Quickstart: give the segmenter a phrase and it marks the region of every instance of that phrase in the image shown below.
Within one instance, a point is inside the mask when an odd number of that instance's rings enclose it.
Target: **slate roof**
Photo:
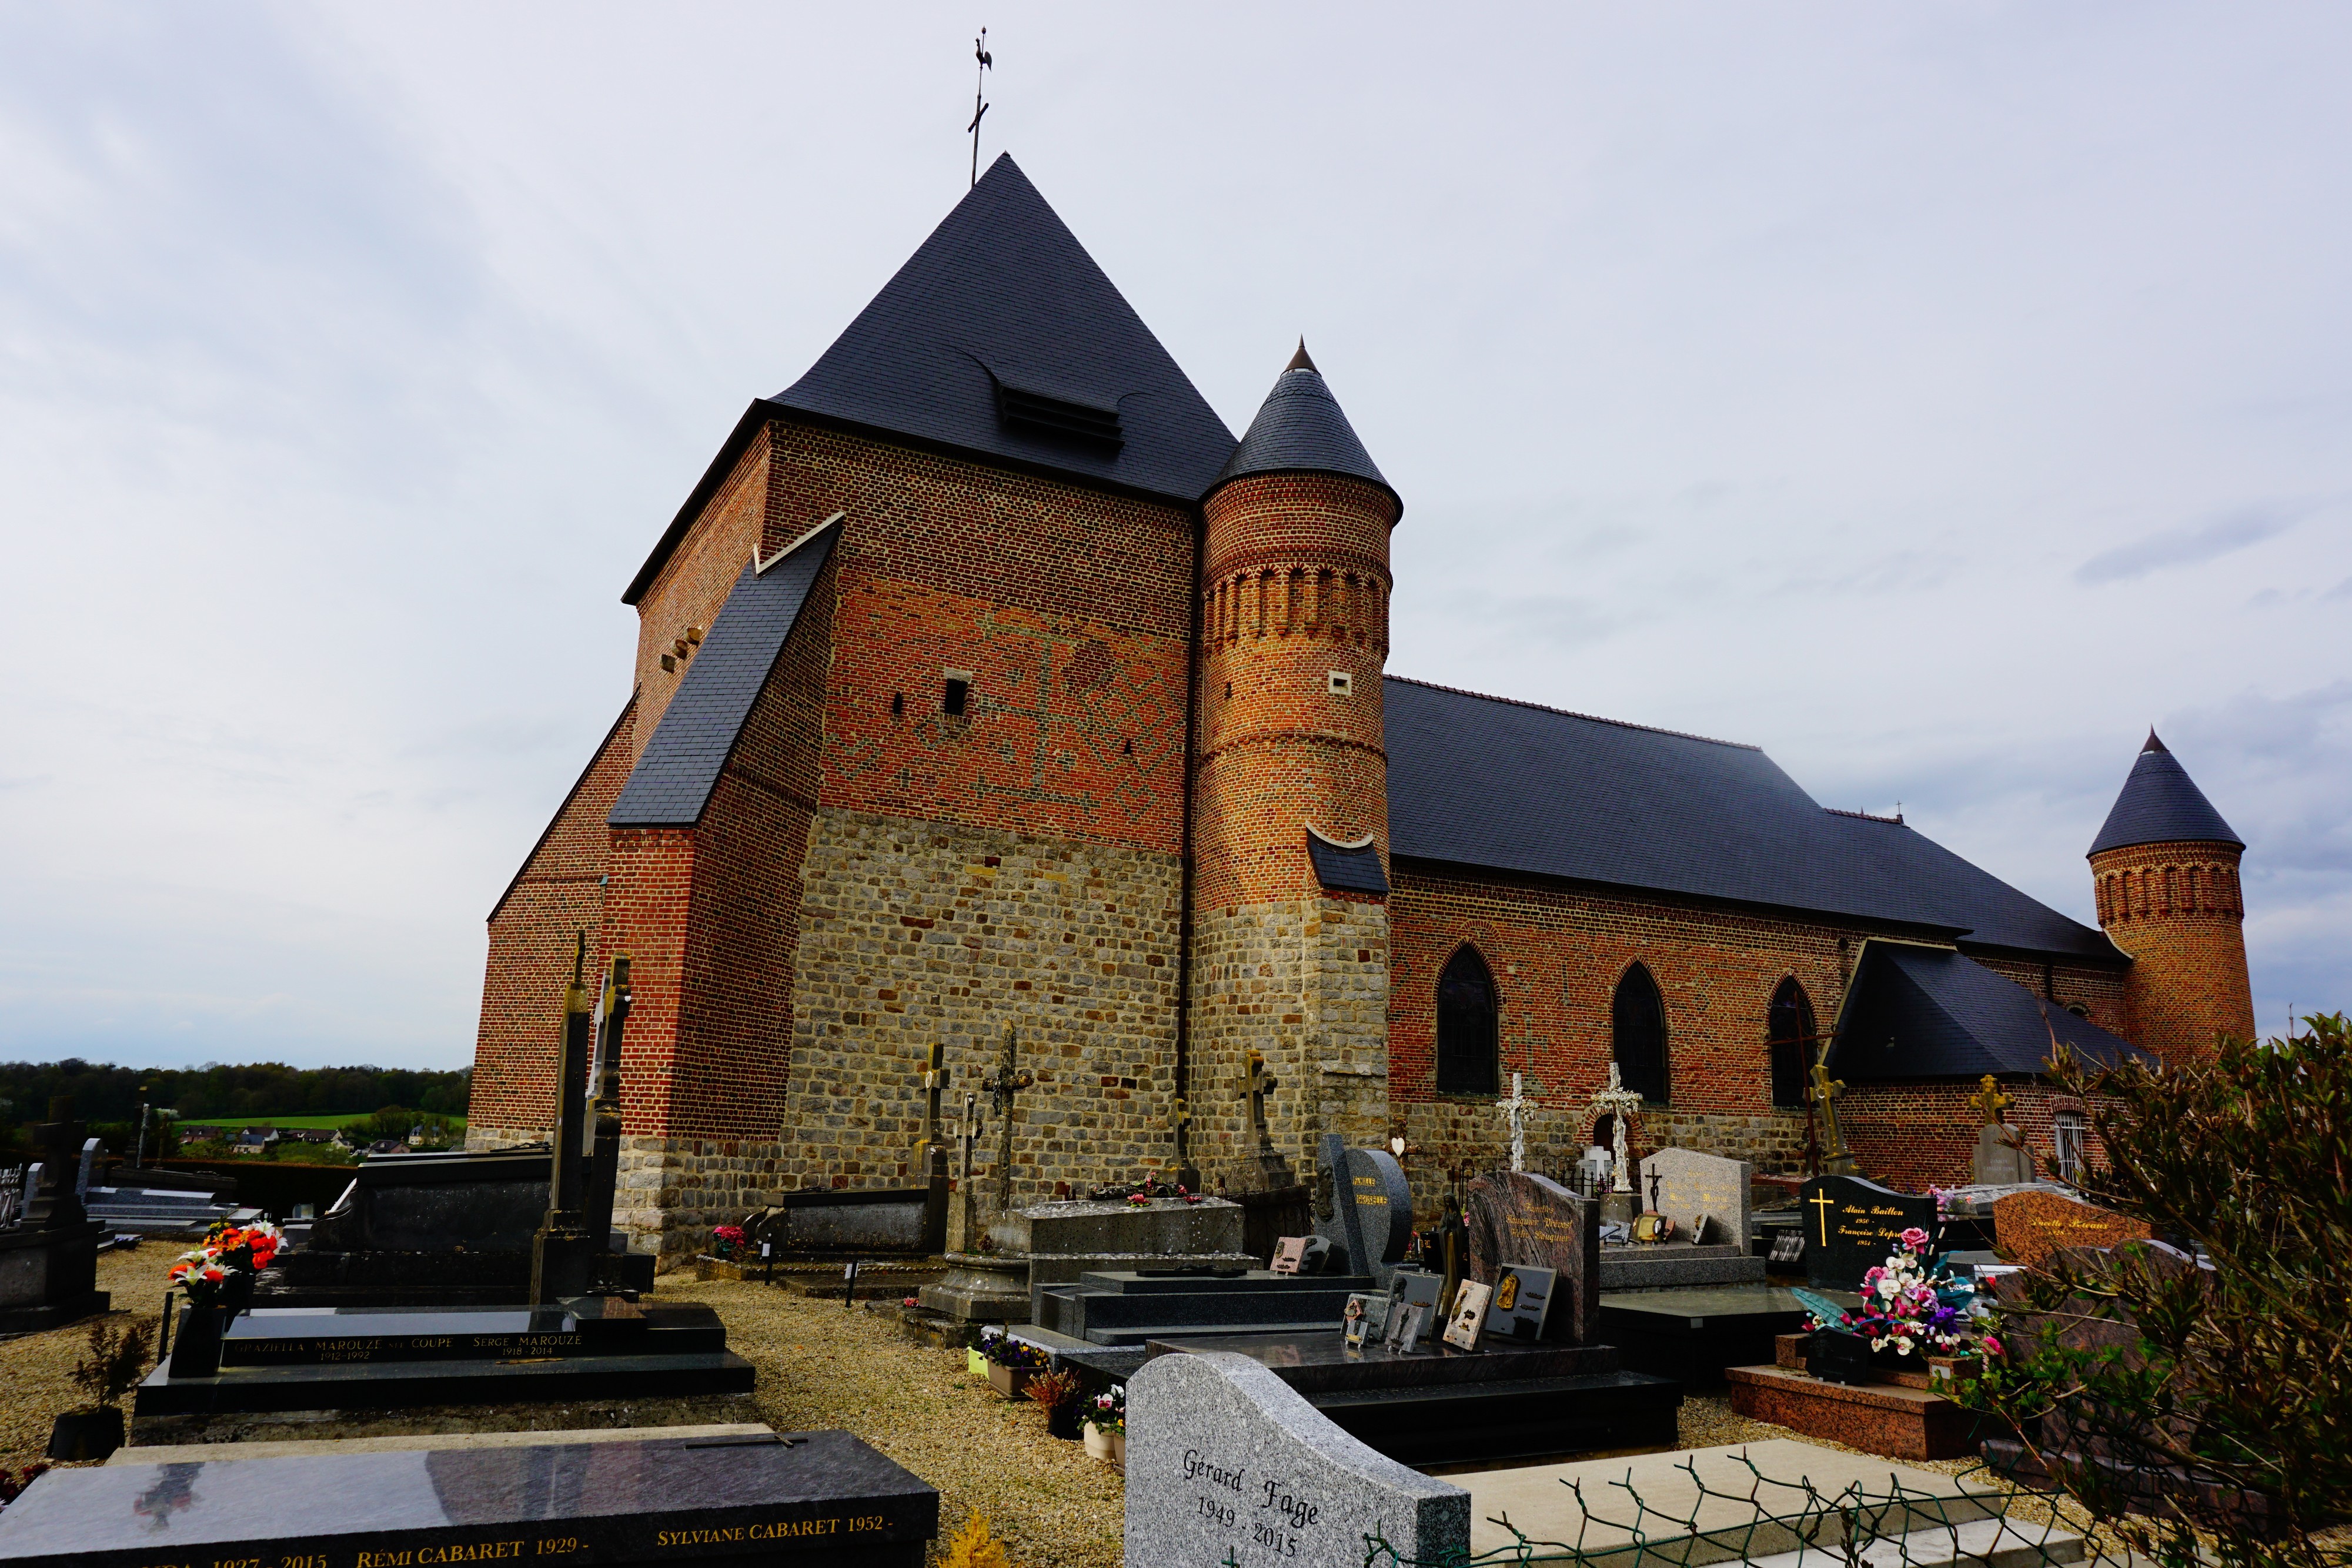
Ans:
[[[1216,477],[1215,486],[1252,475],[1306,472],[1339,474],[1369,481],[1389,493],[1402,516],[1402,501],[1378,469],[1307,351],[1302,339],[1297,353],[1280,375],[1246,433]]]
[[[1835,1075],[1850,1084],[2038,1073],[2051,1053],[2052,1035],[2086,1059],[2111,1064],[2139,1052],[2127,1042],[1953,950],[1874,940],[1864,943],[1846,999],[1840,1011],[1830,1064]]]
[[[2125,961],[2103,934],[2043,905],[1899,822],[1823,810],[1758,747],[1650,728],[1388,676],[1384,688],[1391,856],[1517,873],[1910,926],[1970,944],[2055,958]]]
[[[2182,766],[2152,730],[2088,853],[2094,856],[2109,849],[2167,841],[2207,841],[2231,843],[2242,849],[2244,844],[2188,775]]]
[[[1307,834],[1307,849],[1319,884],[1327,890],[1357,892],[1385,896],[1390,891],[1389,882],[1381,867],[1377,845],[1368,841],[1356,847],[1336,843],[1309,828]]]
[[[688,666],[652,737],[607,817],[614,827],[693,826],[697,821],[842,529],[838,521],[827,525],[761,573],[748,563]]]
[[[1093,259],[1006,153],[1003,154],[804,376],[771,401],[792,410],[1192,504],[1205,493],[1234,445],[1234,436]],[[1000,388],[1109,417],[1117,424],[1115,446],[1097,434],[1057,436],[1006,415]]]

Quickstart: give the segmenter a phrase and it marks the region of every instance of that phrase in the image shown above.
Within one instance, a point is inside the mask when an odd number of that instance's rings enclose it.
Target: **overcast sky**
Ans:
[[[1008,149],[1237,432],[1302,334],[1409,512],[1396,537],[1391,673],[1759,744],[1823,804],[1890,811],[2059,909],[2093,917],[2084,851],[2152,724],[2246,841],[2247,936],[2262,1024],[2352,996],[2352,10],[2333,6],[2091,4],[1414,6],[109,5],[0,2],[0,1057],[461,1065],[472,1053],[488,910],[626,695],[635,621],[617,596],[748,401],[793,382],[965,190],[976,26],[996,51],[982,157]]]

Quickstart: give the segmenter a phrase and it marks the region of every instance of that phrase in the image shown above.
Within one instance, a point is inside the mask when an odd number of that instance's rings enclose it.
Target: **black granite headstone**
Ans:
[[[1937,1228],[1936,1199],[1931,1196],[1904,1194],[1859,1177],[1831,1175],[1811,1178],[1802,1186],[1800,1205],[1803,1217],[1805,1270],[1809,1283],[1817,1288],[1847,1291],[1857,1290],[1866,1270],[1882,1264],[1900,1245],[1900,1234],[1912,1228],[1927,1231],[1932,1242]]]
[[[805,1568],[919,1568],[938,1524],[937,1490],[847,1432],[833,1430],[768,1438],[680,1438],[128,1465],[47,1472],[0,1516],[0,1568],[155,1568],[235,1563],[346,1568],[489,1562],[621,1565],[748,1559]]]

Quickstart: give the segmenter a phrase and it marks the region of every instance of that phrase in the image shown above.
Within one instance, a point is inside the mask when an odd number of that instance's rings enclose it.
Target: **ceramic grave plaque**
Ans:
[[[1521,1264],[1550,1270],[1558,1276],[1545,1334],[1551,1340],[1590,1344],[1598,1337],[1599,1279],[1599,1203],[1580,1198],[1547,1177],[1521,1172],[1494,1172],[1472,1181],[1465,1194],[1469,1237],[1469,1277],[1486,1284],[1496,1283],[1504,1266]]]
[[[1654,1176],[1658,1178],[1656,1210],[1673,1221],[1676,1238],[1696,1240],[1696,1223],[1700,1216],[1711,1216],[1725,1233],[1714,1240],[1746,1247],[1751,1207],[1749,1186],[1754,1168],[1749,1163],[1683,1148],[1665,1148],[1641,1162],[1638,1191],[1647,1196]]]
[[[1500,1271],[1485,1323],[1485,1333],[1490,1337],[1531,1344],[1541,1337],[1556,1285],[1555,1271],[1529,1265],[1506,1265]]]
[[[2147,1223],[2052,1192],[2032,1191],[2005,1195],[1992,1204],[1997,1249],[2010,1260],[2029,1268],[2040,1266],[2053,1249],[2066,1247],[2109,1248],[2127,1240],[2148,1240],[2150,1232]]]
[[[1868,1269],[1883,1265],[1906,1228],[1926,1229],[1932,1241],[1938,1228],[1934,1197],[1901,1193],[1859,1177],[1832,1175],[1811,1178],[1801,1187],[1800,1206],[1803,1219],[1805,1269],[1809,1283],[1820,1289],[1856,1290]]]
[[[1384,1458],[1341,1430],[1263,1364],[1235,1354],[1164,1354],[1147,1363],[1128,1383],[1125,1540],[1127,1568],[1171,1568],[1175,1564],[1254,1568],[1362,1568],[1368,1536],[1385,1540],[1402,1559],[1433,1561],[1449,1552],[1467,1553],[1470,1522],[1469,1493]]]

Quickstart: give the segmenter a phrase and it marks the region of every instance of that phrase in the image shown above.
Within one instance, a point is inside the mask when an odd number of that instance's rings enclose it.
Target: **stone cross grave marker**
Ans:
[[[1809,1282],[1816,1288],[1857,1291],[1864,1274],[1896,1250],[1902,1232],[1914,1228],[1927,1231],[1933,1243],[1937,1228],[1935,1197],[1901,1193],[1857,1176],[1829,1174],[1809,1179],[1801,1189],[1800,1207],[1804,1217],[1805,1266]]]
[[[992,1108],[1000,1119],[1000,1145],[996,1207],[998,1213],[1009,1213],[1013,1179],[1013,1114],[1018,1092],[1033,1086],[1035,1081],[1033,1073],[1017,1068],[1017,1028],[1008,1024],[999,1066],[993,1074],[982,1081],[981,1087],[990,1092]]]
[[[1470,1493],[1388,1459],[1348,1435],[1260,1363],[1229,1353],[1165,1354],[1145,1364],[1128,1383],[1125,1538],[1127,1568],[1363,1568],[1369,1537],[1385,1541],[1401,1560],[1432,1562],[1468,1554]]]
[[[2064,1247],[2111,1248],[2127,1240],[2147,1240],[2151,1233],[2147,1223],[2052,1191],[2028,1191],[2003,1196],[1992,1204],[1997,1249],[2011,1260],[2030,1268],[2041,1266],[2053,1250]]]
[[[1279,1080],[1267,1071],[1262,1053],[1253,1049],[1249,1054],[1248,1070],[1241,1097],[1249,1100],[1251,1122],[1262,1143],[1270,1140],[1270,1130],[1266,1116],[1265,1100],[1279,1085]]]
[[[1509,1141],[1509,1168],[1514,1171],[1524,1171],[1526,1167],[1526,1113],[1537,1107],[1538,1103],[1525,1097],[1522,1087],[1522,1073],[1515,1071],[1512,1074],[1512,1093],[1507,1099],[1498,1100],[1496,1107],[1507,1119]]]
[[[1695,1223],[1700,1215],[1713,1216],[1727,1232],[1717,1240],[1746,1249],[1751,1208],[1750,1184],[1754,1167],[1748,1163],[1692,1150],[1672,1147],[1657,1151],[1642,1164],[1645,1182],[1654,1186],[1653,1208],[1674,1221],[1678,1234],[1698,1242]]]
[[[1986,1121],[1979,1130],[1972,1164],[1972,1181],[1979,1186],[2019,1186],[2035,1181],[2034,1161],[2017,1132],[2005,1124],[2002,1113],[2014,1101],[2000,1093],[1993,1075],[1986,1074],[1980,1079],[1980,1092],[1968,1102],[1983,1113]]]
[[[1546,1338],[1580,1343],[1593,1343],[1598,1334],[1599,1259],[1599,1206],[1541,1176],[1524,1172],[1494,1172],[1471,1181],[1465,1196],[1468,1235],[1468,1278],[1484,1284],[1496,1283],[1502,1267],[1516,1264],[1550,1269],[1558,1274],[1553,1306],[1547,1323]]]
[[[915,1147],[914,1170],[918,1176],[928,1175],[932,1168],[931,1151],[940,1146],[942,1099],[946,1080],[943,1042],[934,1041],[929,1048],[926,1067],[919,1079],[926,1099],[922,1134]]]
[[[1590,1103],[1596,1113],[1611,1116],[1614,1135],[1614,1174],[1613,1191],[1625,1195],[1634,1192],[1629,1158],[1628,1121],[1643,1109],[1642,1094],[1623,1087],[1618,1064],[1611,1062],[1606,1088],[1592,1094]]]
[[[1822,1141],[1824,1148],[1823,1170],[1831,1175],[1853,1176],[1857,1166],[1850,1151],[1845,1148],[1834,1105],[1845,1088],[1844,1082],[1829,1078],[1825,1061],[1817,1060],[1811,1070],[1811,1084],[1806,1093],[1819,1118]]]

